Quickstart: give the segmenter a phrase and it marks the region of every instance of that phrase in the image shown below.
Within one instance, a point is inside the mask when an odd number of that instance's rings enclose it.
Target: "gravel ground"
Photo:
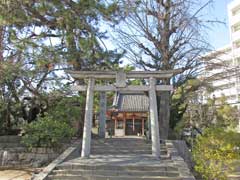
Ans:
[[[32,170],[0,170],[0,180],[30,180],[33,172]]]

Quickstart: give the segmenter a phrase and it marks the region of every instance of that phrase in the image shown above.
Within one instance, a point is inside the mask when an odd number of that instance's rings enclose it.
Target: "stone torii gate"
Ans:
[[[111,71],[67,71],[73,78],[78,80],[83,79],[88,79],[88,85],[77,85],[72,87],[73,90],[80,91],[87,91],[85,112],[84,123],[82,146],[81,157],[86,158],[90,156],[91,136],[92,123],[93,113],[93,103],[94,91],[100,91],[100,109],[100,133],[105,137],[105,133],[106,95],[106,91],[119,91],[138,92],[140,91],[149,93],[149,100],[150,104],[149,108],[150,118],[151,136],[152,142],[152,155],[159,159],[160,155],[160,139],[159,134],[158,113],[157,106],[156,91],[172,91],[172,85],[156,85],[156,80],[168,78],[171,78],[176,71],[132,71],[128,72],[118,71],[119,72]],[[126,82],[127,79],[148,79],[148,85],[127,85]],[[116,83],[113,85],[95,85],[95,79],[108,80],[116,80]]]

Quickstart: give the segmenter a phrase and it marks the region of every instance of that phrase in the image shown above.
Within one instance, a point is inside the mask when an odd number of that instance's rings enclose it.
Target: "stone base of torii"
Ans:
[[[67,71],[73,78],[78,79],[88,79],[88,85],[83,85],[73,86],[72,90],[81,91],[87,91],[86,102],[85,113],[83,135],[81,157],[86,158],[90,156],[91,142],[91,135],[93,112],[93,103],[94,91],[99,91],[100,93],[100,137],[105,137],[106,108],[106,91],[125,91],[132,92],[139,91],[148,92],[149,96],[149,109],[151,133],[152,147],[152,155],[157,158],[160,158],[160,142],[159,131],[158,114],[156,92],[158,91],[163,92],[172,91],[172,85],[156,85],[156,80],[159,80],[167,78],[171,78],[177,71],[131,71],[126,73],[122,71],[114,72],[116,71]],[[144,79],[148,81],[148,85],[138,85],[134,86],[125,84],[127,79]],[[95,79],[108,80],[116,80],[116,83],[113,85],[95,85]]]

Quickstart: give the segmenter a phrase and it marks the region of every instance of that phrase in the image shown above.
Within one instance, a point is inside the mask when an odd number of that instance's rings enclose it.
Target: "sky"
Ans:
[[[228,22],[228,18],[227,5],[233,0],[214,0],[213,4],[209,7],[205,9],[207,18],[214,19],[216,19],[224,22],[226,24],[221,24],[213,25],[210,30],[209,29],[208,36],[209,40],[213,47],[218,48],[220,48],[229,43],[230,43],[230,39]],[[200,0],[202,1],[204,0]]]

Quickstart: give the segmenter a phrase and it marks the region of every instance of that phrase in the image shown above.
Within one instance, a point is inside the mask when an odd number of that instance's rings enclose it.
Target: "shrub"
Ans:
[[[24,144],[31,149],[31,148],[38,147],[57,148],[61,147],[61,143],[63,139],[70,139],[74,135],[74,131],[70,126],[70,125],[65,122],[57,120],[54,120],[51,116],[47,115],[44,117],[40,117],[35,121],[29,124],[25,125],[23,129],[24,129],[25,135],[24,135],[22,140],[23,144]]]
[[[239,158],[239,149],[240,143],[239,145],[240,134],[233,132],[227,132],[220,128],[209,128],[204,131],[203,135],[196,137],[196,143],[193,149],[193,156],[195,163],[195,169],[204,179],[209,180],[223,180],[227,179],[227,175],[233,171],[234,167],[233,162]]]
[[[53,119],[55,119],[60,121],[64,121],[68,123],[71,127],[73,127],[76,132],[76,136],[78,136],[80,137],[83,131],[84,117],[85,104],[85,100],[84,96],[75,96],[71,97],[63,97],[53,101],[52,100],[47,111],[47,113],[51,115]]]

